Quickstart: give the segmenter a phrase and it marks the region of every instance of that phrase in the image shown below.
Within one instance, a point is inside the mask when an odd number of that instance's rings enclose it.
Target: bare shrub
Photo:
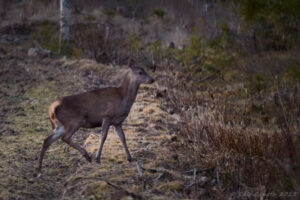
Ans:
[[[216,183],[227,195],[237,199],[243,195],[258,192],[263,197],[271,192],[275,192],[278,198],[280,192],[295,192],[299,186],[300,147],[299,128],[296,121],[299,117],[299,88],[296,86],[286,85],[278,89],[277,94],[281,98],[278,106],[274,103],[271,107],[276,110],[272,115],[286,116],[287,120],[277,118],[277,122],[270,127],[269,124],[264,126],[258,126],[255,122],[247,126],[237,123],[234,118],[226,121],[227,109],[225,103],[227,97],[210,94],[206,95],[198,93],[196,87],[190,87],[186,84],[180,87],[175,87],[171,80],[169,83],[174,89],[169,90],[168,94],[169,102],[182,115],[182,123],[178,126],[179,130],[177,133],[180,145],[176,144],[176,150],[179,156],[179,162],[182,168],[188,170],[195,168],[200,171],[203,169],[211,169],[210,174],[215,177]],[[239,105],[235,104],[230,108],[238,110]],[[250,117],[245,114],[243,118]],[[293,107],[293,111],[289,108]]]

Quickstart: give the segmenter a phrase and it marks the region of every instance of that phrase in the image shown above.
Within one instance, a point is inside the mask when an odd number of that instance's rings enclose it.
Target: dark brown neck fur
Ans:
[[[140,84],[136,81],[131,78],[131,72],[129,72],[126,74],[121,86],[120,87],[121,95],[123,99],[123,101],[127,101],[126,103],[132,104],[134,101],[136,97],[138,90]]]

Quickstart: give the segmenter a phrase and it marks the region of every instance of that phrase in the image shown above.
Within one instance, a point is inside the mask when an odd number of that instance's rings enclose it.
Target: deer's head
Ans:
[[[142,68],[136,65],[134,61],[132,59],[129,64],[130,69],[131,69],[133,77],[132,75],[132,77],[140,84],[150,84],[154,82],[155,80]]]

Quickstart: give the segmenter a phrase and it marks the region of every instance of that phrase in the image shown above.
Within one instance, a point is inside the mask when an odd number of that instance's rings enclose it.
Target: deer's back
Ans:
[[[96,90],[74,95],[64,97],[60,100],[60,104],[55,108],[55,114],[58,119],[63,125],[72,123],[76,123],[82,127],[91,128],[100,126],[103,119],[106,118],[112,118],[119,115],[122,115],[119,108],[122,102],[122,98],[119,92],[118,88],[110,87]]]

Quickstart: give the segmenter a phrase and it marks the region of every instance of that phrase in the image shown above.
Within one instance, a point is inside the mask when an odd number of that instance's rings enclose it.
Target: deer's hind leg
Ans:
[[[44,155],[46,151],[52,143],[59,139],[64,133],[65,131],[63,126],[62,125],[58,125],[53,131],[53,133],[44,140],[42,148],[39,159],[39,164],[38,169],[39,171],[42,167],[42,163]]]
[[[85,157],[88,162],[92,162],[92,160],[88,153],[85,149],[78,145],[73,142],[72,139],[73,134],[80,128],[78,127],[70,127],[65,133],[62,138],[63,141],[72,147],[77,150]]]

